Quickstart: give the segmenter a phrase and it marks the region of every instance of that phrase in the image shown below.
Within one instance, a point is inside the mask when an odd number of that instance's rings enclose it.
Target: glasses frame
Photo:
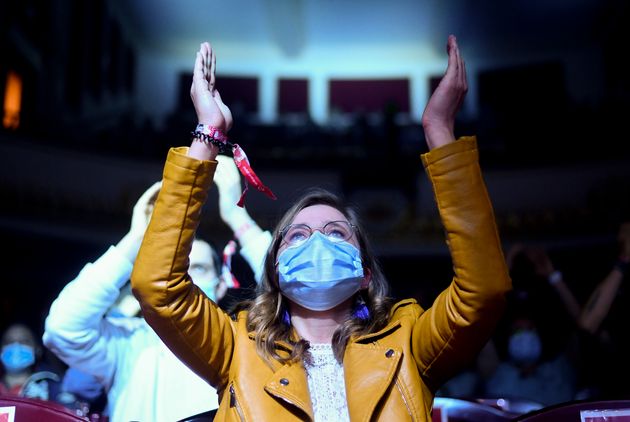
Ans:
[[[291,247],[300,245],[309,240],[315,231],[318,231],[328,238],[334,242],[340,242],[347,241],[352,238],[356,234],[357,226],[347,221],[343,220],[335,220],[328,222],[321,227],[313,228],[308,225],[304,223],[292,224],[287,225],[279,232],[281,240],[281,242]],[[328,236],[325,232],[325,228],[330,225],[336,223],[341,223],[348,226],[350,229],[348,238],[338,239],[332,238]],[[287,233],[292,227],[303,227],[308,229],[309,235],[307,238],[302,241],[295,243],[291,243],[287,241],[285,237]]]

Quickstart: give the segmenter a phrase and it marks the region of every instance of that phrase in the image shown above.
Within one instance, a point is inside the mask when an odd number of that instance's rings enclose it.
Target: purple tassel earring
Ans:
[[[287,326],[291,326],[291,323],[290,316],[287,310],[285,309],[283,313],[282,320]]]
[[[354,312],[353,313],[353,317],[364,321],[368,320],[370,317],[370,313],[368,308],[365,302],[362,297],[359,297],[355,306]]]

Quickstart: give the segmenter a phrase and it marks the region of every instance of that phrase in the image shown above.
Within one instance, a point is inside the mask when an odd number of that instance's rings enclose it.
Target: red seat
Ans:
[[[57,403],[40,400],[21,397],[7,396],[0,396],[0,408],[4,408],[13,409],[14,417],[14,422],[36,422],[40,421],[55,422],[81,421],[85,422],[84,418],[79,417],[63,406]],[[0,412],[0,421],[13,422],[8,417],[8,411]]]

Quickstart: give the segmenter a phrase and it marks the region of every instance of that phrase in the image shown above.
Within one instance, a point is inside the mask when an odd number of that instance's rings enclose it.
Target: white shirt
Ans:
[[[112,422],[144,421],[171,422],[213,409],[218,406],[217,395],[214,389],[190,370],[173,355],[142,318],[105,317],[106,312],[118,297],[120,289],[130,277],[133,265],[113,246],[96,261],[85,266],[76,279],[67,285],[53,303],[46,321],[43,339],[45,345],[67,364],[94,376],[105,386],[108,396],[108,414]]]
[[[315,422],[335,421],[342,422],[350,420],[349,416],[346,396],[343,366],[335,359],[331,344],[311,344],[308,350],[311,359],[306,359],[304,363],[307,374],[308,387],[313,407],[314,419]]]

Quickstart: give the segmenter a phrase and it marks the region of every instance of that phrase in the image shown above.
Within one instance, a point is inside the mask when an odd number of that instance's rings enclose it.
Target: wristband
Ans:
[[[199,141],[207,145],[212,144],[218,148],[220,153],[224,153],[229,149],[233,148],[233,144],[229,142],[227,136],[218,128],[200,123],[197,126],[195,130],[191,132],[193,141]]]
[[[552,285],[554,285],[562,281],[563,277],[561,272],[557,270],[551,273],[548,278],[548,282]]]
[[[217,128],[212,126],[206,125],[202,123],[199,123],[195,130],[196,133],[200,133],[206,135],[210,138],[218,141],[222,143],[226,144],[228,140],[227,135]]]
[[[239,241],[243,234],[249,230],[252,226],[252,224],[248,222],[246,222],[240,226],[234,233],[234,238]]]
[[[246,155],[244,150],[237,144],[229,142],[227,136],[219,129],[211,126],[199,123],[196,128],[195,131],[191,132],[193,141],[203,142],[207,145],[211,143],[218,147],[219,152],[224,152],[230,148],[232,152],[234,161],[241,174],[245,177],[245,185],[237,205],[242,208],[244,205],[244,200],[250,183],[258,190],[273,200],[277,199],[274,193],[266,186],[262,182],[258,177],[252,168]]]

